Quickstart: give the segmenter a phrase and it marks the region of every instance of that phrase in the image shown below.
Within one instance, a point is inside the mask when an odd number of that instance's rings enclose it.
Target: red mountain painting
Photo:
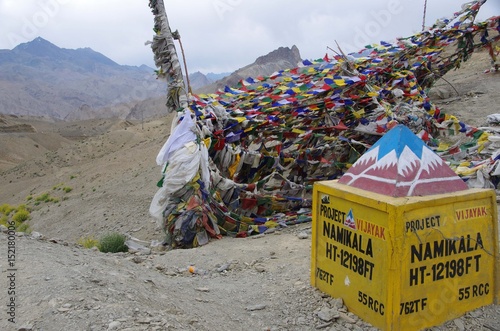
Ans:
[[[339,183],[373,192],[395,197],[416,196],[422,196],[454,192],[469,189],[464,181],[435,153],[418,137],[404,125],[398,125],[387,133],[380,139],[339,179]]]

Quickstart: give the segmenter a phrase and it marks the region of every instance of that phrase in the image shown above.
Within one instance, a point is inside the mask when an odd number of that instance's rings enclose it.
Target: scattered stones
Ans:
[[[338,311],[335,310],[330,308],[324,307],[317,313],[318,318],[323,321],[325,322],[329,322],[339,317],[340,316]]]
[[[297,236],[300,239],[308,239],[309,235],[306,232],[302,231],[303,232],[299,232]]]

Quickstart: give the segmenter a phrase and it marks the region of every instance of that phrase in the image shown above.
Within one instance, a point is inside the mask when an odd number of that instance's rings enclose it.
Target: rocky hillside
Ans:
[[[103,55],[89,48],[69,49],[61,48],[38,36],[34,41],[21,44],[11,50],[0,50],[0,113],[67,120],[87,119],[91,117],[101,117],[128,116],[126,110],[118,111],[102,110],[103,107],[127,104],[131,107],[137,102],[153,97],[159,97],[165,93],[166,84],[157,80],[153,69],[146,66],[137,67],[120,65]]]
[[[261,57],[257,58],[255,62],[237,70],[230,75],[211,84],[198,89],[196,92],[201,93],[212,93],[226,86],[234,86],[241,80],[250,77],[254,78],[255,77],[269,75],[277,71],[297,67],[297,65],[301,60],[300,51],[295,45],[291,48],[287,47],[281,47]]]
[[[74,121],[101,118],[116,118],[141,120],[161,116],[166,110],[164,106],[167,87],[166,83],[156,79],[153,69],[146,66],[137,67],[120,65],[103,55],[89,48],[69,49],[61,48],[38,36],[34,41],[21,44],[11,50],[0,50],[0,114],[46,118],[52,120]],[[299,49],[294,45],[292,48],[282,47],[258,58],[255,62],[232,73],[208,74],[197,72],[190,74],[190,83],[193,90],[198,93],[213,92],[227,85],[232,86],[236,84],[242,79],[270,74],[276,71],[294,67],[301,61]]]

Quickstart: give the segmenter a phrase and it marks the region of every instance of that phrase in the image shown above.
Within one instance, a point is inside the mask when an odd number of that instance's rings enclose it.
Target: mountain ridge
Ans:
[[[145,65],[137,66],[121,65],[88,47],[73,49],[61,48],[47,40],[37,37],[31,41],[17,45],[12,50],[0,49],[0,114],[28,116],[67,121],[115,117],[125,119],[136,119],[153,118],[165,113],[165,103],[167,83],[157,79],[153,69]],[[232,73],[211,73],[205,74],[198,72],[189,75],[191,87],[195,93],[212,93],[227,85],[232,86],[249,77],[267,76],[277,71],[295,67],[301,60],[299,49],[295,45],[291,47],[281,47],[257,58],[254,62],[239,69]]]
[[[296,67],[298,63],[302,61],[300,52],[297,46],[293,45],[291,48],[287,47],[281,47],[257,58],[254,62],[239,69],[227,76],[209,85],[200,88],[195,92],[202,93],[212,93],[227,86],[235,86],[240,81],[249,77],[267,76],[277,71]]]
[[[61,120],[68,120],[73,119],[80,120],[89,118],[85,110],[93,110],[93,116],[108,117],[124,117],[128,115],[127,110],[100,112],[102,108],[115,105],[131,103],[132,104],[151,98],[163,96],[166,89],[166,83],[157,80],[153,69],[143,65],[139,67],[131,66],[122,66],[100,53],[89,48],[67,49],[61,48],[38,36],[32,41],[20,44],[11,50],[0,50],[0,114],[24,115]]]

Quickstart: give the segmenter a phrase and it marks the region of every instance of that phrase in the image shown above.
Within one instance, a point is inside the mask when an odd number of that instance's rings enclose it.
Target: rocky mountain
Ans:
[[[157,79],[153,69],[144,65],[139,67],[120,65],[100,53],[89,48],[69,49],[61,48],[39,37],[29,42],[21,44],[11,50],[0,49],[0,114],[11,115],[20,115],[67,121],[86,120],[97,118],[114,118],[142,120],[165,114],[166,83]],[[239,69],[233,73],[207,74],[196,72],[190,75],[190,83],[195,93],[213,92],[227,85],[234,86],[242,79],[264,75],[269,75],[276,71],[295,67],[301,59],[299,49],[294,45],[292,48],[282,47],[256,59],[254,63]]]
[[[206,74],[206,77],[212,82],[214,82],[223,78],[230,75],[232,73],[228,72],[220,73],[215,73],[209,72],[211,73]]]
[[[192,88],[192,89],[196,90],[202,87],[210,84],[214,82],[214,81],[210,79],[204,74],[198,71],[197,72],[190,74],[189,75],[190,84]]]
[[[228,76],[221,79],[209,85],[200,88],[194,91],[201,93],[211,93],[227,86],[234,86],[241,80],[250,77],[257,77],[262,75],[264,76],[269,75],[277,71],[296,67],[298,63],[302,60],[301,58],[299,49],[295,45],[291,48],[287,47],[281,47],[261,57],[257,58],[255,62],[237,70]]]
[[[225,77],[230,75],[232,73],[218,73],[220,74],[212,73],[204,74],[199,71],[196,72],[189,75],[190,84],[193,90],[196,91],[219,80],[224,78]]]
[[[128,116],[127,106],[119,110],[112,110],[102,111],[102,107],[127,104],[131,107],[142,100],[165,94],[166,84],[157,80],[153,69],[144,65],[139,67],[120,65],[103,55],[89,48],[69,49],[61,48],[39,37],[29,42],[21,44],[11,50],[0,50],[0,113],[4,114],[25,115],[55,119],[69,120],[89,118],[89,114],[100,117],[124,117]]]

